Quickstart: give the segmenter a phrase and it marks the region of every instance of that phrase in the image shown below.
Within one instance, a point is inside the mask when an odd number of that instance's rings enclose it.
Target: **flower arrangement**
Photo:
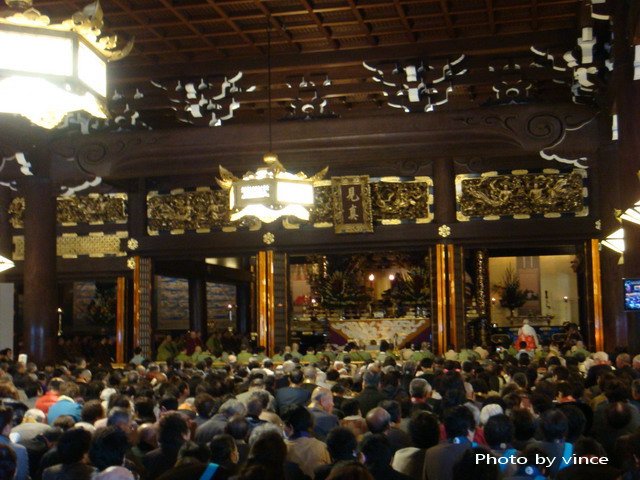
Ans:
[[[501,285],[494,285],[493,290],[499,292],[501,296],[500,301],[500,305],[504,308],[509,309],[511,318],[514,316],[514,310],[524,305],[531,291],[526,289],[524,290],[520,289],[520,281],[514,270],[509,266],[505,272]]]
[[[353,272],[344,272],[339,270],[325,276],[315,276],[312,280],[312,285],[314,289],[320,296],[320,303],[323,307],[330,308],[339,308],[356,307],[365,304],[371,300],[367,294],[361,278]]]
[[[400,305],[411,306],[428,306],[431,301],[430,295],[431,291],[430,286],[430,277],[426,267],[414,267],[406,272],[396,276],[392,286],[383,296]]]

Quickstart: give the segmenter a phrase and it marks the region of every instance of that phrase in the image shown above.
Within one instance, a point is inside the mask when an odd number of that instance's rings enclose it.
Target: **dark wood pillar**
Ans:
[[[200,276],[188,279],[189,289],[189,306],[190,330],[195,331],[200,333],[203,341],[206,341],[207,333],[207,311],[206,282],[204,277]]]
[[[434,204],[435,208],[434,217],[436,223],[443,224],[447,224],[456,221],[456,205],[455,182],[455,171],[452,159],[448,158],[437,158],[434,162],[433,170],[434,178],[434,183],[437,187],[434,191]]]
[[[140,179],[137,184],[137,188],[133,191],[128,193],[128,216],[129,236],[133,238],[140,239],[146,235],[146,183],[144,179]]]
[[[24,181],[23,191],[26,203],[24,217],[25,255],[24,266],[24,335],[25,347],[30,359],[42,366],[44,362],[54,361],[57,326],[56,245],[56,196],[50,178],[30,177]]]

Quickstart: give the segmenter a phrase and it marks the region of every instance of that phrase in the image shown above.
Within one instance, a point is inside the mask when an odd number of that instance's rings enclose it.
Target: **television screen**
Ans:
[[[633,279],[624,279],[624,307],[625,311],[640,311],[640,278]]]

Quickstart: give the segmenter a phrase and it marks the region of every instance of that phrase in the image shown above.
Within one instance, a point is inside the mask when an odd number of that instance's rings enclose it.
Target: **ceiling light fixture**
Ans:
[[[32,7],[32,0],[4,0],[14,13],[0,18],[0,108],[0,112],[22,115],[38,126],[49,129],[54,128],[71,112],[83,110],[96,117],[106,118],[108,113],[106,105],[107,85],[107,63],[124,57],[132,50],[133,42],[129,42],[123,50],[115,50],[118,37],[102,35],[103,13],[98,0],[59,24],[51,24],[49,18]]]
[[[219,185],[224,189],[230,191],[229,195],[230,221],[237,221],[248,216],[253,216],[266,223],[271,223],[281,217],[288,216],[293,216],[305,221],[310,219],[310,210],[314,205],[314,182],[324,177],[329,167],[327,167],[309,179],[302,171],[295,174],[288,172],[280,162],[272,147],[272,110],[271,79],[271,34],[269,24],[267,30],[267,82],[268,104],[268,134],[269,148],[263,159],[267,166],[245,174],[241,179],[234,176],[230,171],[220,166],[221,179],[216,179]]]
[[[620,254],[623,254],[625,250],[624,229],[620,227],[620,229],[611,234],[604,239],[601,243],[604,246]]]
[[[5,257],[1,256],[0,257],[0,272],[2,272],[12,268],[15,267],[15,263],[11,260]]]

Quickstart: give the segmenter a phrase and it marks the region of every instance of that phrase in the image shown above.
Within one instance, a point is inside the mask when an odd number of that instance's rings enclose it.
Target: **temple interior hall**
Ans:
[[[137,349],[152,357],[166,334],[242,335],[270,354],[294,341],[305,349],[355,342],[363,347],[384,340],[394,348],[427,342],[436,355],[474,345],[512,345],[524,323],[535,329],[539,338],[560,344],[577,329],[588,351],[640,350],[640,128],[640,3],[626,0],[316,0],[132,1],[106,0],[88,5],[72,0],[36,0],[32,3],[6,0],[0,24],[0,268],[0,345],[39,363],[54,362],[74,338],[88,337],[111,344],[115,363],[125,363]]]

